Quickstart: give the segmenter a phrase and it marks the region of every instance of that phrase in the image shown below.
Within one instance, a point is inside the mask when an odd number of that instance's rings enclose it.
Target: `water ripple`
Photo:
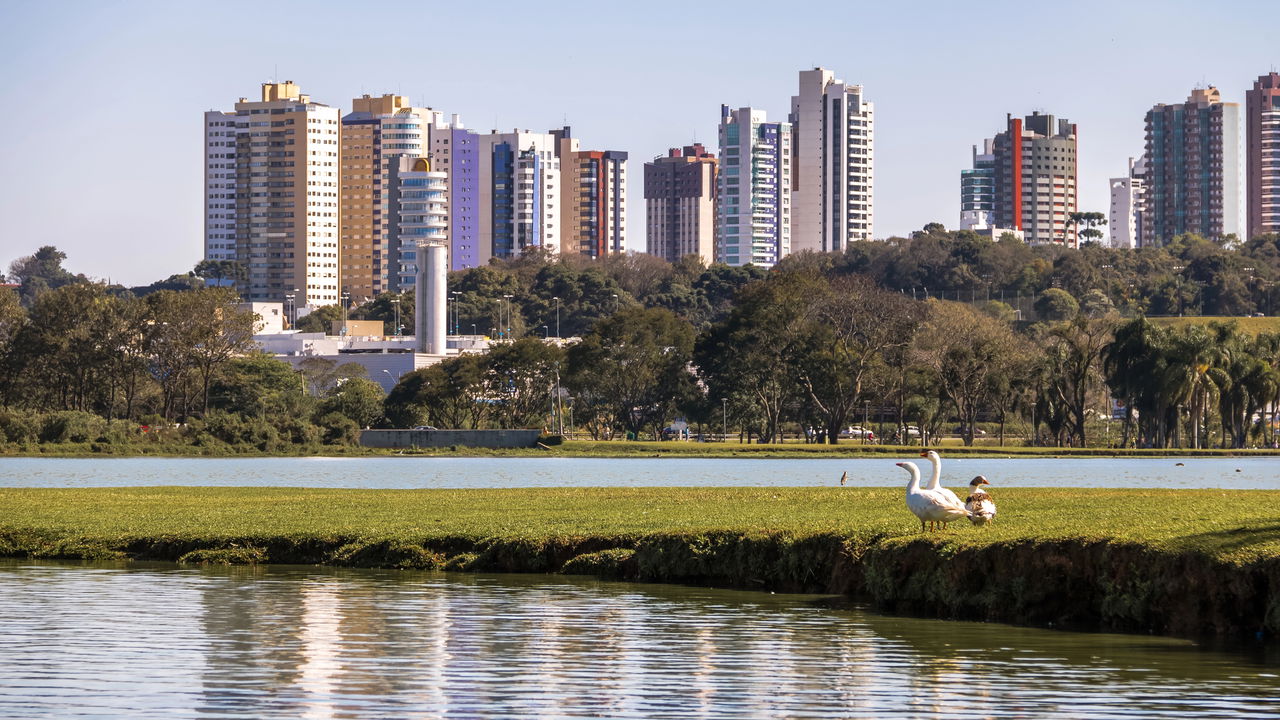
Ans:
[[[868,717],[1024,718],[1028,717],[1167,718],[1268,717],[1280,703],[1280,680],[1269,674],[1263,656],[1205,650],[1185,641],[1147,637],[1050,632],[994,625],[893,618],[814,604],[815,598],[521,576],[470,576],[299,568],[207,569],[103,567],[0,561],[0,718],[62,717],[73,718],[823,718]]]

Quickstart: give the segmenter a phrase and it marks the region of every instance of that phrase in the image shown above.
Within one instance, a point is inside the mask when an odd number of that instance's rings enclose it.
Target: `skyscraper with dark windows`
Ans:
[[[1195,89],[1184,103],[1155,105],[1146,115],[1146,137],[1144,189],[1141,223],[1142,246],[1163,245],[1182,233],[1194,233],[1207,238],[1219,238],[1240,232],[1239,157],[1239,104],[1222,102],[1219,91],[1213,86]]]

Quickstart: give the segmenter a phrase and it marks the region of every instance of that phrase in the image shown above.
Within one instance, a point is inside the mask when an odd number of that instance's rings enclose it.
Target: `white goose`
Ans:
[[[984,476],[979,475],[970,482],[970,492],[963,507],[970,512],[969,518],[974,525],[980,526],[993,522],[996,515],[996,506],[991,496],[983,490],[981,486],[990,485]]]
[[[967,517],[971,514],[959,502],[954,503],[940,494],[920,489],[920,473],[916,464],[909,462],[900,462],[895,464],[905,469],[910,473],[911,477],[906,489],[906,502],[908,509],[921,520],[921,532],[925,532],[926,522],[932,527],[934,523],[946,523]]]
[[[962,505],[964,504],[958,496],[952,491],[940,485],[941,469],[941,457],[936,451],[930,450],[919,455],[928,459],[932,466],[932,475],[925,489],[937,493],[941,495],[956,505]]]

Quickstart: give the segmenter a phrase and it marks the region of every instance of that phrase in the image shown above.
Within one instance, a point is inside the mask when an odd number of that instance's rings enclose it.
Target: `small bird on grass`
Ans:
[[[847,481],[847,471],[843,471],[839,483],[841,486],[845,486]]]

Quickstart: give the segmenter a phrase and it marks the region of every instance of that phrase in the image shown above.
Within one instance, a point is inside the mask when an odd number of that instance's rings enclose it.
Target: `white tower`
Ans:
[[[446,348],[447,317],[446,313],[448,249],[444,244],[420,244],[417,249],[418,269],[416,278],[415,319],[416,351],[432,355],[445,355]]]

